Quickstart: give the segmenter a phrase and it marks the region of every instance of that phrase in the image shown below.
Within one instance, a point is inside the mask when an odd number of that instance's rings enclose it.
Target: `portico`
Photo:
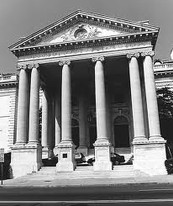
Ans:
[[[165,154],[165,140],[161,137],[154,79],[152,58],[154,54],[154,48],[158,33],[158,29],[149,25],[105,17],[93,14],[77,11],[61,21],[56,22],[42,30],[11,46],[11,50],[18,58],[19,80],[16,142],[12,149],[12,166],[15,177],[39,170],[42,166],[42,153],[47,156],[58,155],[58,162],[56,166],[56,171],[74,171],[76,166],[74,155],[76,150],[86,154],[94,147],[95,162],[93,167],[95,171],[112,170],[111,153],[127,149],[134,154],[133,167],[151,175],[167,173],[164,166]],[[39,124],[39,110],[42,112],[41,132]],[[21,174],[21,166],[23,169]]]

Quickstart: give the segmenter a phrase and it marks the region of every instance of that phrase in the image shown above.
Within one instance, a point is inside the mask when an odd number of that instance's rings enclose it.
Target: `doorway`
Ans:
[[[114,123],[114,135],[115,147],[118,148],[125,148],[130,147],[129,136],[129,126],[127,118],[123,116],[117,116],[119,117],[115,118]]]

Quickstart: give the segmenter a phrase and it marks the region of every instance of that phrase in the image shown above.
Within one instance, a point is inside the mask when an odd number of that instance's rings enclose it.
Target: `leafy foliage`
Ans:
[[[172,92],[169,88],[165,87],[164,88],[158,89],[157,92],[157,97],[159,113],[160,119],[173,119],[173,90]]]

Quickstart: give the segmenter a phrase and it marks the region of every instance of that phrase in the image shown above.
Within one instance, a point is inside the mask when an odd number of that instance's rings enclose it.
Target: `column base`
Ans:
[[[54,154],[53,150],[48,147],[43,147],[42,150],[42,159],[52,158],[54,155]]]
[[[104,139],[100,140],[96,140],[95,144],[94,142],[95,152],[95,158],[94,167],[94,171],[108,171],[112,170],[112,163],[110,159],[111,147],[111,145],[108,140]]]
[[[26,145],[22,147],[21,146],[19,147],[16,145],[12,147],[11,166],[12,166],[13,176],[14,178],[23,176],[31,173],[36,172],[41,168],[42,164],[42,149],[41,145],[31,146]]]
[[[56,145],[53,150],[54,155],[57,156],[58,156],[58,153],[59,149],[57,145]]]
[[[165,142],[159,143],[154,143],[148,142],[150,143],[142,144],[134,144],[134,160],[133,162],[134,168],[152,176],[155,175],[163,175],[167,174],[167,172],[164,163],[166,159]]]
[[[88,148],[85,146],[79,146],[77,149],[78,154],[79,153],[81,153],[85,156],[88,155]]]
[[[58,162],[56,166],[56,170],[57,172],[59,171],[63,172],[70,171],[74,171],[75,167],[76,167],[75,156],[74,152],[75,148],[74,144],[70,141],[71,142],[64,142],[66,141],[62,142],[57,146],[58,150]]]
[[[146,144],[150,141],[145,137],[143,136],[141,137],[134,137],[132,145],[133,144]]]
[[[150,136],[149,141],[151,143],[166,143],[166,140],[159,135],[155,136]]]

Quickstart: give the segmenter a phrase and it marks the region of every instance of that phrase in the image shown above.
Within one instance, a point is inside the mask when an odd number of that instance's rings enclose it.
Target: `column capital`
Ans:
[[[130,53],[125,56],[129,59],[131,59],[132,57],[139,58],[140,54],[139,52],[135,53]]]
[[[155,53],[154,51],[148,51],[146,52],[142,52],[141,55],[143,57],[148,56],[152,57],[156,54]]]
[[[20,71],[22,69],[27,70],[31,70],[33,68],[38,68],[39,66],[39,64],[37,63],[33,63],[35,64],[18,64],[17,66],[17,70]]]
[[[96,56],[98,57],[93,57],[92,60],[92,62],[96,62],[99,61],[103,62],[105,60],[104,56]]]
[[[64,61],[59,61],[59,65],[61,66],[68,65],[68,67],[71,63],[71,61],[69,60],[62,60]]]

